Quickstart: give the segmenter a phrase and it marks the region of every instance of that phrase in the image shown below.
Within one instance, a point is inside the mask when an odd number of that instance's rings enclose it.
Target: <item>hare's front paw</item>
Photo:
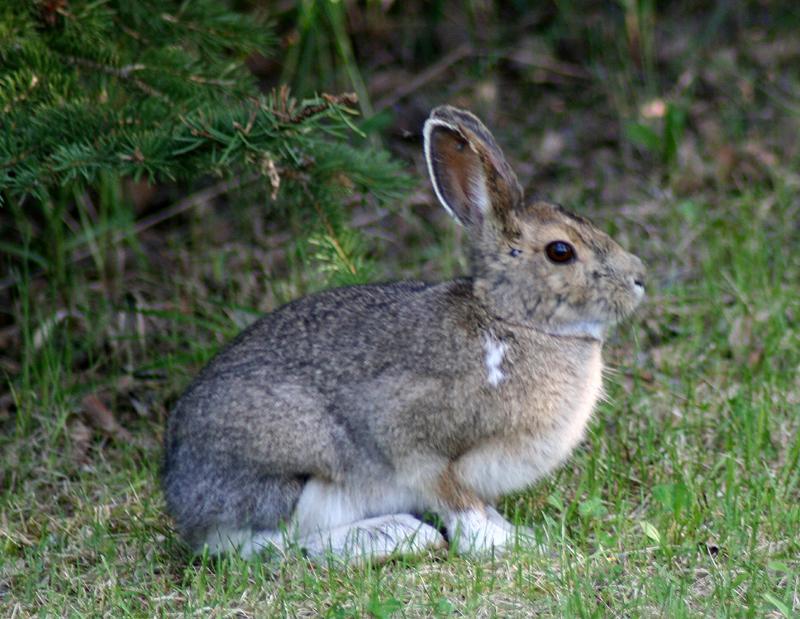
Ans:
[[[476,509],[452,513],[445,523],[451,544],[459,554],[484,554],[500,551],[514,542],[514,527],[495,511],[491,515],[490,508]]]

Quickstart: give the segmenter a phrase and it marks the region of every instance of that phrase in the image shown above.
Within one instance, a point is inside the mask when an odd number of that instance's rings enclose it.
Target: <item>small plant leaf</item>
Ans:
[[[440,598],[436,605],[436,611],[437,615],[444,615],[453,614],[455,611],[455,607],[450,601],[445,598]]]
[[[640,525],[645,535],[657,544],[661,544],[661,539],[660,535],[658,531],[654,525],[647,521],[640,521]]]
[[[636,122],[632,122],[625,125],[625,135],[630,141],[638,145],[655,154],[659,154],[662,149],[662,140],[658,133],[648,126],[644,124]]]
[[[678,150],[683,135],[686,119],[686,113],[680,108],[671,103],[667,105],[666,114],[664,118],[664,128],[663,153],[664,163],[668,165],[676,163]]]
[[[602,518],[607,512],[606,506],[604,506],[600,497],[593,497],[580,503],[578,509],[580,516],[588,518]]]
[[[547,498],[547,503],[559,511],[564,511],[564,506],[560,496],[554,494],[550,494]]]
[[[391,597],[382,601],[376,594],[374,594],[367,605],[367,610],[369,614],[377,619],[387,619],[402,609],[402,604],[398,599]]]
[[[775,607],[784,617],[788,617],[793,616],[791,610],[787,604],[777,598],[777,597],[770,593],[764,593],[764,599]]]
[[[771,570],[784,573],[790,574],[794,571],[786,563],[779,561],[768,561],[767,567]]]

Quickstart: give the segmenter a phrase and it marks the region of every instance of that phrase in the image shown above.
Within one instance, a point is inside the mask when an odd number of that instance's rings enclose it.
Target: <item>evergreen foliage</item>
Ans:
[[[78,191],[93,190],[108,179],[132,178],[158,182],[183,182],[207,175],[260,174],[273,197],[305,210],[319,223],[312,232],[333,237],[334,245],[356,247],[358,243],[337,242],[336,235],[343,234],[342,197],[346,191],[367,191],[382,199],[396,197],[408,182],[385,154],[351,142],[358,133],[351,120],[357,100],[354,96],[320,96],[297,103],[284,88],[269,95],[261,94],[243,61],[251,52],[268,53],[273,39],[263,16],[235,12],[221,0],[106,0],[7,0],[0,11],[0,203],[10,207],[18,225],[34,206],[66,201]],[[353,275],[353,256],[340,265]]]

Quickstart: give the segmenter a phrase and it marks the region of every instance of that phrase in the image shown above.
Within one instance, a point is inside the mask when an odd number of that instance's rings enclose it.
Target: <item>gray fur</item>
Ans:
[[[451,108],[437,108],[426,126],[426,138],[440,130],[458,133],[481,158],[460,165],[458,148],[447,156],[448,173],[437,174],[442,163],[434,149],[426,148],[434,182],[484,183],[492,211],[477,213],[468,190],[455,211],[469,229],[472,248],[472,275],[440,284],[405,282],[334,289],[294,301],[253,324],[204,368],[176,405],[168,421],[163,482],[168,506],[180,532],[197,548],[215,531],[273,532],[290,523],[309,479],[357,497],[361,488],[385,488],[402,512],[433,508],[460,527],[467,521],[459,515],[475,512],[489,524],[490,506],[513,482],[497,481],[490,469],[519,461],[523,486],[530,483],[563,460],[580,436],[559,439],[572,424],[571,411],[593,405],[584,401],[586,386],[598,379],[600,339],[593,325],[605,328],[630,313],[641,298],[642,263],[588,223],[548,203],[523,204],[519,184],[487,129],[472,114]],[[551,237],[569,240],[584,258],[572,266],[552,265],[541,251]],[[501,381],[487,381],[487,347],[496,342],[499,362]],[[376,501],[366,499],[351,520],[386,515]],[[473,173],[482,166],[478,181],[458,175]],[[511,246],[523,250],[516,258],[508,254]],[[436,195],[455,195],[442,187]],[[487,479],[479,479],[485,461]]]

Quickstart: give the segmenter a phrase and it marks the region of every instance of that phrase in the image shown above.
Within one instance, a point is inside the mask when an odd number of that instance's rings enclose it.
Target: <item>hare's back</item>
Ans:
[[[456,376],[464,373],[458,352],[469,329],[471,286],[467,280],[434,285],[412,281],[335,289],[299,299],[256,321],[208,364],[180,399],[171,414],[168,431],[171,443],[214,444],[217,448],[252,460],[257,459],[275,471],[308,470],[310,454],[314,454],[312,470],[339,471],[366,454],[356,454],[356,443],[363,447],[380,442],[373,435],[379,427],[421,409],[418,402],[433,400]]]
[[[187,392],[208,405],[214,399],[282,385],[297,385],[321,395],[339,392],[344,384],[365,383],[388,372],[429,374],[443,371],[440,357],[448,358],[447,367],[453,368],[453,358],[464,337],[468,337],[474,312],[471,285],[467,279],[440,284],[406,281],[382,285],[357,286],[333,289],[296,300],[261,318],[243,332],[204,369]]]

